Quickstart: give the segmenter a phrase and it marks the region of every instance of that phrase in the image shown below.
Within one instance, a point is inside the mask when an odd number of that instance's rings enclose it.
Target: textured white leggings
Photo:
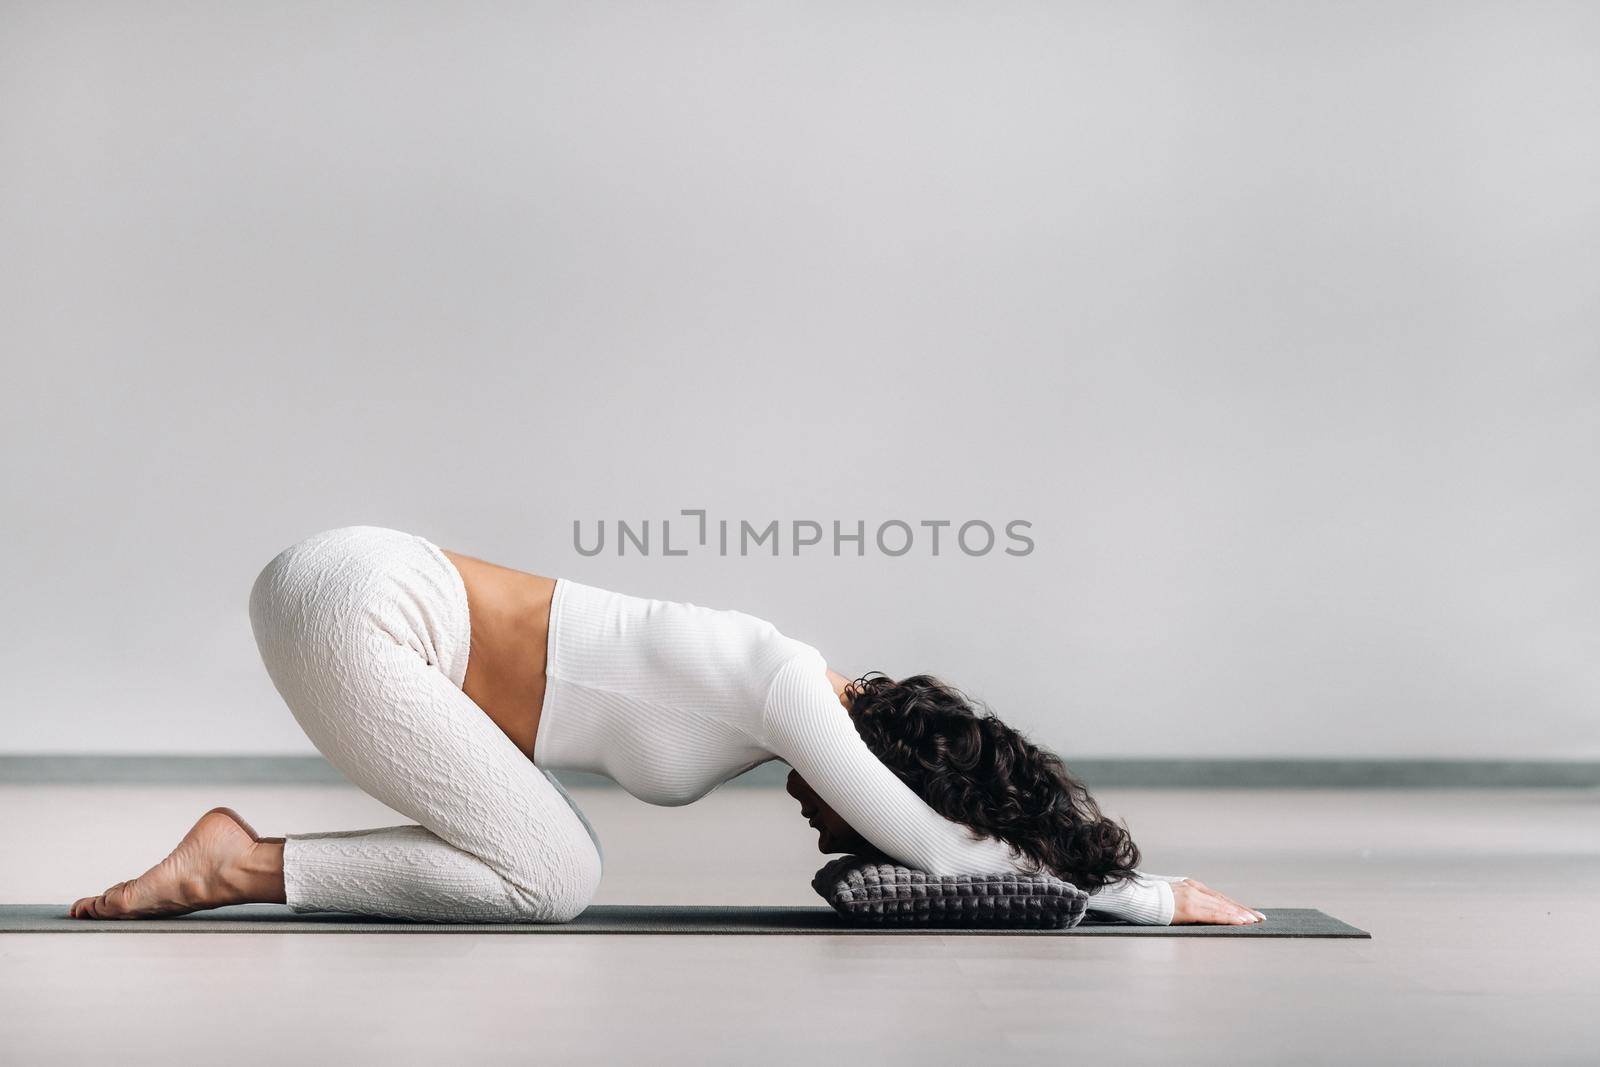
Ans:
[[[285,836],[283,864],[287,902],[295,911],[336,911],[444,922],[565,922],[589,905],[601,879],[600,844],[587,820],[555,778],[533,764],[462,690],[470,649],[470,619],[465,587],[458,571],[436,546],[419,536],[375,526],[352,526],[322,532],[291,546],[268,563],[254,583],[248,606],[254,635],[272,681],[312,743],[354,784],[417,824]]]

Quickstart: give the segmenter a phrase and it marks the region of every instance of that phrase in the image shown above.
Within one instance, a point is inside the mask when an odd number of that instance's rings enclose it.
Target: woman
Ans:
[[[872,674],[852,683],[827,667],[820,653],[748,614],[636,597],[517,571],[442,549],[421,537],[371,525],[320,532],[277,555],[256,578],[248,604],[254,635],[272,681],[313,743],[347,778],[415,824],[262,838],[228,807],[206,812],[169,856],[143,875],[72,905],[73,918],[138,919],[252,901],[286,903],[297,911],[338,911],[441,922],[565,922],[588,907],[602,876],[601,842],[549,769],[581,769],[608,775],[639,799],[662,805],[689,804],[740,773],[778,757],[790,765],[789,790],[819,834],[819,850],[878,854],[937,875],[1049,869],[1091,892],[1091,908],[1136,922],[1250,923],[1262,916],[1193,881],[1139,876],[1137,850],[1124,828],[1108,820],[1058,760],[925,675],[898,683]]]

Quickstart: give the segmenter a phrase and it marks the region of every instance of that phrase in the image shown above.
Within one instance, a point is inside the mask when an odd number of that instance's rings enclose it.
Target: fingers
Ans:
[[[1257,921],[1265,920],[1265,915],[1215,890],[1206,887],[1206,891],[1233,908],[1252,916]]]
[[[1242,905],[1219,893],[1212,891],[1211,896],[1215,900],[1218,913],[1227,917],[1222,921],[1236,923],[1251,924],[1265,920],[1264,916],[1257,912]]]
[[[1262,912],[1248,907],[1233,899],[1219,893],[1218,896],[1224,901],[1235,908],[1253,917],[1255,921],[1264,921],[1266,917]]]
[[[1231,905],[1260,923],[1266,920],[1266,915],[1253,908],[1227,897],[1221,897]]]
[[[1265,916],[1192,879],[1186,879],[1174,886],[1175,906],[1174,923],[1193,923],[1227,925],[1247,925],[1264,921]]]
[[[1259,921],[1253,912],[1234,904],[1219,894],[1212,893],[1205,896],[1205,909],[1208,916],[1206,921],[1218,924],[1250,924]]]
[[[1184,879],[1205,893],[1216,898],[1227,905],[1251,917],[1256,921],[1264,921],[1266,917],[1263,913],[1245,905],[1196,880]]]

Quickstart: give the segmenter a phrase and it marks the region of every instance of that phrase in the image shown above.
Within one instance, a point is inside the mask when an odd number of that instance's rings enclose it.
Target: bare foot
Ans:
[[[259,838],[239,814],[226,807],[215,807],[204,814],[165,859],[137,878],[116,884],[98,896],[78,899],[68,912],[71,918],[110,919],[131,919],[173,915],[233,903],[237,893],[230,887],[228,872],[252,850]]]

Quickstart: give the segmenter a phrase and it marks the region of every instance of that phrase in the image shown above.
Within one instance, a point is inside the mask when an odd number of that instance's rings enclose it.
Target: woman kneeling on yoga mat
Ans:
[[[439,922],[566,922],[589,906],[602,876],[601,842],[550,769],[606,774],[639,799],[658,805],[686,805],[747,770],[776,758],[791,766],[787,788],[819,835],[819,851],[873,855],[936,875],[1048,871],[1090,892],[1090,909],[1137,923],[1253,923],[1263,917],[1197,882],[1138,873],[1139,852],[1125,828],[1107,818],[1060,761],[932,677],[847,679],[828,668],[820,652],[746,613],[636,597],[505,568],[441,549],[420,536],[375,526],[351,526],[318,533],[276,555],[256,578],[248,603],[252,628],[268,673],[299,724],[326,758],[356,785],[415,824],[262,838],[228,807],[207,811],[168,857],[144,874],[72,905],[75,919],[125,919],[169,915],[237,903],[278,902],[301,912],[335,911]]]

